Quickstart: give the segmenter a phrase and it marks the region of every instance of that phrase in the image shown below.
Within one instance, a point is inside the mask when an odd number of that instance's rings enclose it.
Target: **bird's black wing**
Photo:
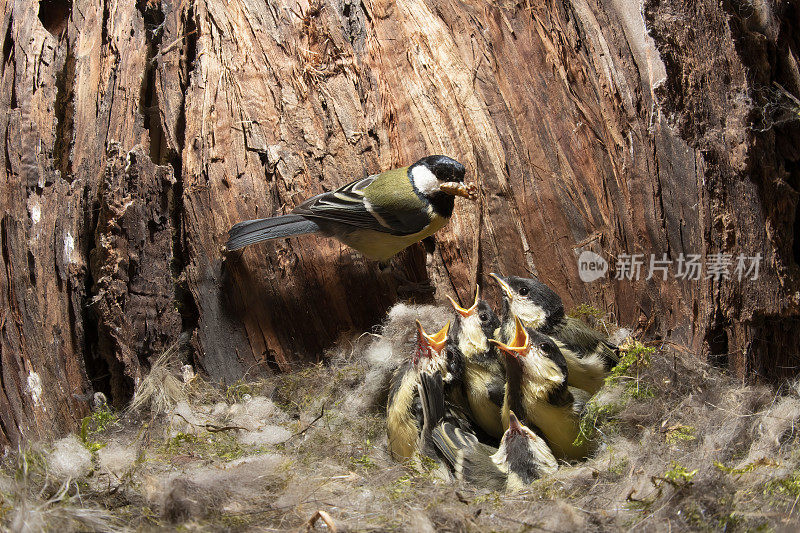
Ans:
[[[433,428],[441,422],[445,415],[444,387],[441,375],[438,371],[434,375],[424,371],[420,376],[420,382],[418,386],[418,393],[423,413],[423,421],[421,428],[420,438],[421,442],[420,448],[424,453],[430,457],[435,457],[435,446],[432,440],[432,434]]]
[[[437,448],[451,465],[454,470],[456,478],[467,481],[481,488],[498,491],[505,489],[507,473],[501,470],[492,459],[492,455],[498,450],[479,442],[475,435],[463,431],[449,423],[445,422],[434,428],[433,439]]]
[[[305,201],[292,210],[292,213],[306,217],[317,222],[329,221],[359,228],[397,235],[408,235],[420,232],[430,223],[430,219],[421,202],[417,205],[408,205],[398,197],[394,203],[390,202],[385,206],[378,206],[370,203],[366,196],[365,189],[381,175],[375,175],[355,181],[335,190],[317,195]],[[410,200],[417,200],[416,194],[410,188]]]
[[[444,422],[435,427],[433,431],[432,437],[437,449],[438,449],[453,468],[457,469],[463,458],[464,453],[473,449],[479,445],[479,441],[473,434],[463,431],[456,426],[448,422]]]
[[[559,325],[554,335],[570,349],[580,357],[585,357],[595,354],[599,354],[605,364],[606,370],[609,370],[617,364],[619,360],[618,347],[609,342],[605,336],[599,332],[594,330],[578,318],[566,317]]]

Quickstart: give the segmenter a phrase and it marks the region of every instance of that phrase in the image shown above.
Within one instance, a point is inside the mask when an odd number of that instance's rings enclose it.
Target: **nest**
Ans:
[[[587,406],[586,430],[595,432],[602,445],[587,461],[562,465],[558,472],[534,482],[526,491],[509,496],[439,479],[432,464],[396,464],[386,450],[384,403],[389,374],[411,348],[415,318],[434,331],[451,318],[449,308],[399,305],[391,310],[383,327],[329,353],[326,363],[256,381],[221,387],[196,378],[182,382],[176,361],[161,365],[174,381],[156,376],[141,387],[150,399],[136,409],[114,414],[104,407],[87,419],[80,434],[67,443],[38,443],[5,459],[0,485],[4,501],[3,527],[16,530],[57,528],[64,531],[172,528],[177,525],[196,530],[305,530],[324,527],[341,531],[404,529],[415,530],[606,530],[611,529],[684,530],[797,529],[796,503],[800,497],[800,458],[797,427],[800,416],[800,396],[792,382],[778,388],[742,384],[688,352],[633,342],[623,367]]]

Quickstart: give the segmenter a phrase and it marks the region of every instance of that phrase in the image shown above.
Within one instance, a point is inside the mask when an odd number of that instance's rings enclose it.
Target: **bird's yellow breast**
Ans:
[[[389,450],[394,458],[400,462],[412,458],[416,449],[418,434],[418,429],[411,412],[411,408],[417,384],[417,373],[410,369],[402,377],[401,384],[387,406],[387,433]]]
[[[362,229],[345,235],[337,235],[338,239],[345,244],[359,251],[366,257],[381,261],[386,261],[407,247],[431,235],[446,225],[449,219],[432,212],[430,224],[418,233],[407,235],[393,235],[372,230],[366,230]]]
[[[596,352],[588,355],[582,358],[573,351],[566,347],[563,342],[553,338],[565,359],[568,371],[567,376],[569,385],[575,387],[582,389],[592,394],[596,393],[603,385],[607,373],[604,366],[604,362],[601,356]]]
[[[467,363],[465,369],[465,377],[468,403],[477,424],[490,435],[500,438],[504,431],[501,418],[500,408],[491,401],[487,386],[494,378],[492,374],[480,365]]]
[[[526,408],[528,419],[538,427],[544,434],[555,456],[568,459],[580,459],[586,457],[591,450],[591,443],[585,441],[579,446],[573,445],[580,432],[580,420],[572,411],[571,405],[563,406],[554,406],[546,401],[534,400],[526,402]]]
[[[591,442],[584,442],[579,447],[573,444],[580,432],[580,417],[572,410],[572,404],[556,406],[549,403],[548,398],[551,391],[562,382],[563,376],[555,363],[549,359],[536,357],[531,361],[532,365],[526,367],[526,374],[522,379],[521,388],[522,400],[526,416],[526,423],[536,425],[544,434],[551,449],[556,457],[571,459],[578,459],[586,457],[593,447]],[[507,429],[509,424],[509,405],[507,388],[502,414],[503,429]]]

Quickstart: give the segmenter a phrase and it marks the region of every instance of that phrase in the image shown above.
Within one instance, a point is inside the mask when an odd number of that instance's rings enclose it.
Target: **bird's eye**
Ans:
[[[479,319],[483,322],[486,322],[488,319],[489,318],[487,313],[482,313],[479,315]]]
[[[518,293],[523,296],[524,296],[528,295],[529,291],[530,290],[526,287],[521,287],[518,291]]]
[[[542,343],[540,346],[541,350],[546,353],[550,352],[551,350],[551,346],[547,343]]]

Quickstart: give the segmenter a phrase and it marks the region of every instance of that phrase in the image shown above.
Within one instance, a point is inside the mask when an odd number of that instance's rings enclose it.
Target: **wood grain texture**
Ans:
[[[440,302],[448,293],[467,303],[477,282],[497,301],[488,272],[538,276],[562,295],[568,308],[586,301],[654,337],[668,339],[731,366],[739,375],[773,378],[793,372],[798,364],[798,258],[799,123],[785,117],[773,81],[798,94],[798,2],[780,4],[613,0],[524,3],[469,0],[177,1],[77,0],[44,14],[36,2],[5,2],[0,23],[4,38],[0,98],[9,111],[2,115],[0,321],[0,435],[13,444],[22,436],[60,434],[86,414],[88,393],[102,389],[121,405],[156,354],[180,338],[183,355],[215,380],[231,381],[261,372],[284,371],[321,358],[336,341],[371,328],[398,298],[399,282],[336,241],[310,237],[260,244],[224,257],[220,251],[228,229],[237,221],[286,213],[305,198],[375,172],[411,163],[422,156],[440,152],[462,161],[481,190],[479,203],[458,200],[454,218],[436,237],[437,248],[429,258],[420,244],[407,250],[395,261],[411,280],[432,279]],[[627,253],[666,255],[722,253],[764,256],[760,281],[614,280],[615,258]],[[608,277],[590,284],[580,281],[576,259],[583,250],[596,251],[613,265]]]

